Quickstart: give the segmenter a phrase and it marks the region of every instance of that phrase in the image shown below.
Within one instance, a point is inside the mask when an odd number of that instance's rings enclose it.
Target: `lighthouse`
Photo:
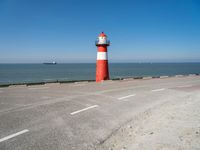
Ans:
[[[97,47],[97,54],[96,71],[96,82],[100,82],[104,80],[108,80],[109,78],[109,74],[108,61],[107,48],[110,44],[110,42],[107,38],[106,34],[103,31],[98,37],[95,43]]]

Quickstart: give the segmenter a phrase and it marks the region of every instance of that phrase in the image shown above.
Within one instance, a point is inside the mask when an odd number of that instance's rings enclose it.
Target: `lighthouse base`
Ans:
[[[104,80],[109,80],[109,71],[108,64],[108,60],[97,60],[96,67],[96,82],[100,82]]]

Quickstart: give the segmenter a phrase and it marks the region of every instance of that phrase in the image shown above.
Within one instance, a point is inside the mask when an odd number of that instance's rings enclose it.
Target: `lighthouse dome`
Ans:
[[[99,37],[107,37],[105,33],[103,32],[99,34]]]
[[[101,45],[105,45],[109,46],[110,44],[110,42],[107,38],[106,34],[103,32],[101,33],[100,33],[95,43],[97,45],[95,46]]]

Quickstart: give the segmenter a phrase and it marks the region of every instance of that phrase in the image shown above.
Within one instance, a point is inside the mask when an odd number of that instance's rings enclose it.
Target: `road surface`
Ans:
[[[168,101],[172,101],[187,95],[193,91],[200,91],[200,76],[181,76],[158,79],[150,79],[132,80],[134,79],[115,81],[106,81],[101,83],[89,82],[81,82],[66,84],[51,84],[28,86],[13,86],[5,88],[0,88],[0,149],[3,150],[67,150],[65,149],[74,150],[82,150],[95,149],[106,141],[111,135],[128,122],[135,116],[149,109],[160,105]]]

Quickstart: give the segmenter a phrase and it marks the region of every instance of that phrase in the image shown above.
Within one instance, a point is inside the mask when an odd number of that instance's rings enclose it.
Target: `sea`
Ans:
[[[29,83],[40,82],[47,82],[68,81],[91,80],[95,80],[96,63],[68,63],[66,64],[47,65],[43,64],[0,64],[0,85],[7,84]],[[181,75],[196,74],[200,74],[200,63],[109,63],[110,78],[112,79],[121,78],[134,77],[157,76],[166,76]]]

